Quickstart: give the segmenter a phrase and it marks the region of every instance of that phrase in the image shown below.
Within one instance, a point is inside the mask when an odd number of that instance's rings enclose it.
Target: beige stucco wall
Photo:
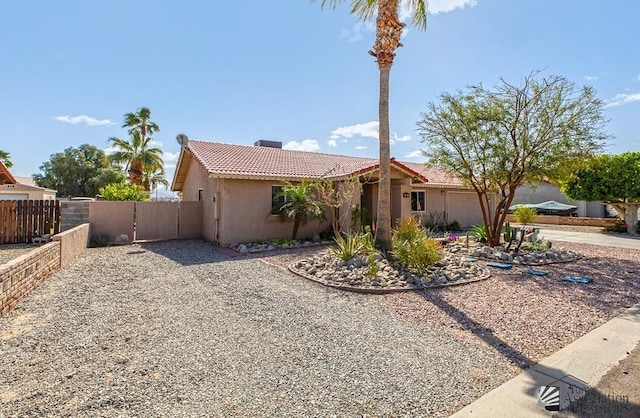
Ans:
[[[482,215],[477,195],[475,192],[464,189],[457,189],[432,187],[430,188],[421,187],[410,189],[414,191],[425,191],[426,207],[426,211],[422,213],[412,213],[421,217],[426,220],[439,221],[445,219],[449,224],[456,219],[464,229],[473,225],[482,223]],[[492,204],[494,206],[495,200]]]
[[[282,221],[280,217],[271,215],[271,187],[281,185],[279,181],[243,180],[226,179],[221,183],[220,200],[220,211],[221,218],[219,236],[219,242],[224,245],[234,243],[246,242],[258,240],[291,238],[293,227],[293,220]],[[296,238],[311,238],[313,234],[321,232],[330,225],[329,220],[321,223],[316,220],[312,220],[307,224],[300,227]]]
[[[403,194],[411,192],[412,187],[409,183],[399,184],[391,184],[391,214],[392,228],[396,226],[399,219],[406,217],[411,215],[411,197],[403,197]]]
[[[55,200],[55,193],[46,192],[45,190],[34,190],[30,187],[23,187],[19,184],[13,185],[6,184],[4,185],[0,185],[0,200],[8,200],[6,199],[16,200],[15,196],[19,196],[18,200],[22,200],[23,196],[27,196],[25,200]]]
[[[71,263],[76,258],[83,253],[89,244],[90,230],[90,225],[88,222],[58,234],[53,237],[53,241],[60,241],[60,266],[65,267]]]
[[[99,201],[95,202],[89,202],[89,221],[91,225],[91,235],[107,234],[112,241],[121,234],[126,234],[130,240],[134,240],[134,212],[135,202],[129,201]]]
[[[218,242],[219,238],[218,233],[218,229],[219,223],[216,215],[219,215],[221,204],[219,197],[216,201],[216,195],[223,180],[209,177],[208,173],[204,169],[197,161],[193,160],[190,166],[183,185],[183,191],[182,200],[187,201],[199,201],[198,190],[202,188],[202,237],[210,241]]]

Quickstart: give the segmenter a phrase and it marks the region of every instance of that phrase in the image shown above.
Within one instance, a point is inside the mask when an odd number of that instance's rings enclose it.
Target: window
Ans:
[[[202,201],[203,199],[203,189],[199,189],[198,192],[198,201]]]
[[[280,195],[285,188],[282,186],[271,186],[271,214],[274,215],[278,214],[278,212],[281,206],[289,200],[284,196]]]
[[[411,191],[411,212],[426,212],[426,200],[425,191]]]

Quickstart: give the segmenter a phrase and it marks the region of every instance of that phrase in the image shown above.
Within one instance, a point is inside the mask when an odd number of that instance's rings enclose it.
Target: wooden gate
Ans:
[[[60,203],[56,200],[22,200],[18,201],[4,200],[0,200],[0,244],[31,243],[32,238],[47,234],[55,234],[60,232]]]

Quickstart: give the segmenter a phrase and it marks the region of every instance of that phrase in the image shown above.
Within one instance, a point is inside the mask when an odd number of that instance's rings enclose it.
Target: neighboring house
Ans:
[[[0,200],[55,200],[56,198],[57,191],[36,186],[32,179],[29,177],[12,177],[4,165],[0,161]]]
[[[565,204],[577,206],[577,215],[580,217],[587,217],[602,218],[607,216],[606,207],[602,202],[592,201],[581,201],[569,200],[560,190],[559,186],[544,182],[535,186],[529,185],[522,186],[516,190],[512,205],[519,204],[535,204],[553,200]]]
[[[16,180],[1,160],[0,162],[0,185],[11,184],[15,184]]]
[[[282,181],[297,182],[306,179],[334,179],[338,187],[342,180],[357,176],[362,184],[362,193],[339,210],[342,214],[350,213],[352,205],[359,205],[370,213],[374,219],[377,211],[379,165],[376,159],[280,149],[282,143],[271,141],[258,141],[255,146],[238,145],[192,140],[183,145],[170,190],[178,192],[183,201],[203,201],[203,234],[205,238],[224,245],[266,239],[287,238],[291,235],[292,221],[285,222],[270,213],[280,203],[276,198],[283,185]],[[391,159],[391,214],[393,225],[400,218],[414,214],[426,218],[430,215],[446,216],[449,222],[457,220],[463,227],[482,222],[477,195],[463,186],[460,180],[440,170],[425,168],[423,164],[401,162]],[[307,238],[329,226],[328,222],[321,224],[314,220],[300,229],[298,237]],[[340,216],[348,220],[343,228],[350,227],[350,216]]]

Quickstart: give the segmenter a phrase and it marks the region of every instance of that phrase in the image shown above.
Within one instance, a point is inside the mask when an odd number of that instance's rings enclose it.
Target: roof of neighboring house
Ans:
[[[334,177],[338,178],[358,174],[365,174],[379,169],[378,159],[367,158],[311,152],[287,150],[279,148],[218,143],[190,140],[186,147],[182,150],[172,185],[172,191],[181,190],[183,184],[187,174],[188,168],[192,159],[197,160],[209,174],[227,178],[266,179],[280,179],[289,180]],[[419,182],[425,182],[430,181],[415,167],[392,159],[391,164],[394,168],[405,173]]]
[[[0,162],[0,185],[7,184],[15,184],[16,180],[1,160]]]
[[[28,177],[16,176],[14,178],[16,179],[16,183],[32,186],[37,186],[37,185],[33,179],[32,177]]]
[[[10,192],[8,193],[17,192],[42,191],[45,192],[55,194],[58,192],[55,190],[39,187],[34,185],[30,185],[18,183],[14,184],[8,184],[0,185],[0,193],[5,192]]]

